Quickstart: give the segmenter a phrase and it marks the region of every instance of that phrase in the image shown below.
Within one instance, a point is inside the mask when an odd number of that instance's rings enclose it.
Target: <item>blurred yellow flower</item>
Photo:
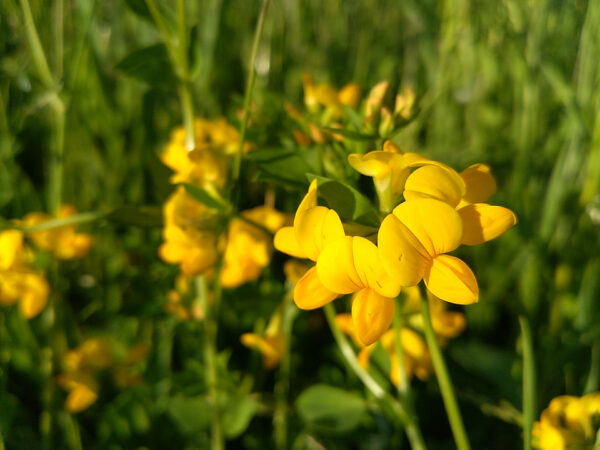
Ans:
[[[65,408],[72,413],[78,413],[88,408],[97,400],[99,387],[97,382],[90,374],[83,372],[74,372],[72,373],[60,374],[57,379],[59,385],[69,392],[65,402]]]
[[[416,286],[422,278],[432,294],[443,300],[459,304],[470,304],[478,301],[479,291],[476,278],[470,268],[459,258],[445,254],[458,248],[463,238],[463,224],[460,215],[447,203],[429,198],[421,198],[404,202],[397,207],[382,222],[378,235],[378,244],[383,263],[387,271],[395,277],[402,286]]]
[[[17,230],[0,231],[0,305],[7,306],[18,303],[21,314],[28,319],[35,317],[43,310],[48,301],[49,287],[47,282],[43,275],[30,267],[30,263],[33,257],[32,253],[24,243],[23,233]]]
[[[309,268],[301,261],[296,259],[290,259],[284,263],[284,272],[286,279],[289,283],[293,285],[297,283],[305,274]]]
[[[354,108],[359,104],[361,92],[359,85],[352,83],[347,84],[338,92],[332,85],[325,83],[315,84],[314,79],[311,74],[305,73],[302,78],[304,91],[304,102],[309,111],[316,112],[322,107],[327,108],[332,115],[337,116],[343,112],[343,105]]]
[[[172,264],[180,264],[181,271],[186,275],[197,275],[212,267],[217,260],[217,239],[213,231],[215,217],[205,205],[197,201],[186,192],[184,186],[178,186],[176,190],[169,198],[165,204],[163,210],[165,225],[163,231],[164,242],[159,249],[159,256],[165,261]]]
[[[596,448],[597,434],[600,430],[600,391],[582,397],[566,396],[561,396],[554,398],[542,413],[539,421],[534,424],[532,435],[534,447],[543,450],[591,449]]]
[[[282,319],[281,308],[278,308],[271,318],[263,337],[253,333],[246,333],[241,336],[240,340],[243,345],[249,348],[258,350],[261,353],[264,367],[268,370],[272,369],[278,365],[285,350],[285,342],[282,327]]]
[[[35,246],[42,250],[51,252],[56,258],[68,260],[79,259],[87,255],[93,243],[93,236],[83,233],[77,233],[75,226],[64,226],[47,230],[28,233],[28,237],[34,242]],[[21,222],[24,227],[31,227],[42,224],[55,218],[47,214],[34,212],[26,215]],[[76,215],[77,211],[75,207],[69,204],[61,205],[55,219],[64,219]]]
[[[227,243],[224,255],[224,263],[221,275],[221,282],[223,287],[231,288],[239,286],[247,282],[258,278],[263,268],[269,265],[272,251],[272,245],[270,237],[265,231],[241,218],[235,218],[230,222],[227,237]],[[271,232],[275,232],[290,221],[289,216],[266,206],[260,206],[240,213],[243,217],[266,228]]]

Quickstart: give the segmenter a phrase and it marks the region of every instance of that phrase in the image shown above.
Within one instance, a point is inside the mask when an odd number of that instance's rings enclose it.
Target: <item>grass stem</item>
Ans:
[[[522,393],[523,399],[523,446],[524,450],[531,450],[532,446],[531,441],[533,424],[536,413],[535,372],[535,367],[533,347],[531,332],[528,320],[525,316],[520,316],[519,320],[521,331],[523,359],[523,389]]]

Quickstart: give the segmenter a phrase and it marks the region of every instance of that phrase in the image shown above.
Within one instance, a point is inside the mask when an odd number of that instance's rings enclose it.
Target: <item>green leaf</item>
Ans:
[[[141,18],[153,24],[155,23],[152,15],[145,0],[125,0],[126,5],[137,15]],[[172,33],[176,28],[176,15],[172,8],[168,4],[167,2],[161,1],[157,1],[156,4],[161,16]]]
[[[307,174],[309,180],[318,179],[318,192],[327,203],[329,207],[335,210],[339,214],[342,221],[353,222],[369,226],[379,227],[380,221],[378,213],[370,200],[357,190],[348,184],[338,181],[312,174]]]
[[[247,428],[251,420],[254,416],[258,407],[257,402],[251,397],[247,395],[234,395],[229,397],[222,417],[224,434],[227,438],[232,439],[237,437],[243,433]]]
[[[247,158],[258,164],[259,172],[255,179],[258,181],[272,181],[280,184],[298,187],[306,187],[306,174],[316,171],[318,154],[315,149],[306,149],[297,151],[281,149],[268,149],[250,153]]]
[[[187,183],[182,183],[188,193],[198,201],[204,204],[210,208],[218,210],[223,211],[227,209],[228,205],[222,201],[214,197],[210,194],[204,190],[194,185]]]
[[[153,87],[169,89],[177,84],[177,78],[172,68],[167,49],[164,44],[160,43],[136,50],[125,57],[114,67],[121,71],[126,75],[148,84]]]
[[[316,385],[310,387],[301,393],[296,402],[296,406],[300,416],[308,426],[322,432],[328,432],[336,434],[342,434],[350,431],[357,427],[367,417],[367,406],[365,400],[357,394],[327,385]]]
[[[205,396],[187,397],[182,395],[178,395],[171,398],[168,403],[167,412],[176,424],[179,430],[184,434],[191,435],[208,428],[210,423],[211,406]]]
[[[147,20],[153,23],[153,20],[150,12],[145,1],[146,0],[125,0],[126,5],[136,14],[142,18]]]

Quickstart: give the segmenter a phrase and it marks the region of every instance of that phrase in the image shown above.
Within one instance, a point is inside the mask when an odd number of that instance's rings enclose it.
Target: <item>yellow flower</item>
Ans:
[[[487,164],[474,164],[459,174],[449,167],[428,165],[415,170],[406,180],[404,195],[406,200],[421,198],[433,198],[444,202],[457,209],[463,222],[464,230],[461,243],[467,245],[476,245],[486,242],[499,236],[516,224],[517,218],[511,210],[500,206],[491,205],[484,203],[497,189],[496,183]]]
[[[403,192],[405,188],[405,184],[410,173],[410,169],[426,165],[434,165],[448,167],[440,163],[430,159],[417,153],[410,152],[404,153],[394,144],[390,141],[386,141],[383,146],[383,150],[377,150],[369,152],[365,154],[350,154],[348,157],[348,162],[355,170],[364,175],[372,177],[380,202],[381,209],[388,211],[392,209],[397,203],[400,196]]]
[[[263,268],[270,264],[271,252],[271,246],[270,237],[264,231],[242,219],[236,218],[229,223],[227,242],[224,257],[224,264],[221,274],[221,282],[224,287],[231,288],[239,286],[247,282],[258,278]],[[288,220],[288,216],[269,207],[261,206],[241,212],[245,218],[265,227],[272,232],[278,231]]]
[[[565,450],[569,448],[593,448],[600,425],[600,393],[593,393],[582,397],[566,396],[561,396],[554,398],[542,413],[539,421],[535,423],[532,434],[534,447],[544,450]]]
[[[445,254],[458,248],[463,238],[463,225],[460,215],[449,205],[441,201],[428,198],[422,198],[404,202],[394,209],[393,214],[389,214],[382,223],[378,235],[378,244],[384,267],[403,286],[414,286],[422,279],[433,294],[443,300],[459,304],[470,304],[478,301],[479,290],[475,276],[469,267],[460,259]]]
[[[69,351],[64,355],[64,363],[67,371],[72,372],[86,370],[100,370],[109,367],[113,361],[113,354],[111,344],[107,339],[100,337],[86,339],[81,345],[76,348]]]
[[[414,113],[414,107],[416,96],[413,88],[407,86],[401,93],[397,94],[395,102],[394,111],[394,115],[399,117],[405,120],[409,119]]]
[[[79,259],[87,255],[93,243],[93,236],[83,233],[77,233],[75,226],[64,226],[58,228],[42,231],[31,232],[28,236],[34,243],[39,248],[45,251],[52,252],[56,258],[68,260]],[[53,219],[53,217],[44,213],[38,213],[34,212],[27,215],[23,218],[22,225],[26,227],[30,227],[41,224]],[[64,219],[77,214],[77,211],[74,206],[66,204],[61,206],[56,216],[57,219]]]
[[[298,258],[307,258],[316,262],[321,251],[327,243],[333,242],[345,236],[343,226],[339,217],[335,211],[325,207],[317,206],[317,181],[313,180],[307,193],[298,207],[293,222],[293,226],[283,227],[275,234],[274,245],[277,250]],[[312,266],[296,284],[294,292],[294,299],[298,307],[302,309],[316,309],[330,302],[336,298],[337,294],[326,288],[318,278],[316,267]]]
[[[205,205],[195,200],[186,192],[184,187],[179,186],[164,205],[165,226],[163,230],[163,236],[166,242],[159,248],[159,256],[168,263],[179,264],[183,273],[187,275],[197,275],[212,267],[217,259],[216,237],[211,229],[214,222],[214,217]]]
[[[43,275],[33,270],[28,264],[32,256],[30,250],[24,245],[22,232],[15,230],[0,231],[0,305],[8,306],[18,302],[21,314],[28,319],[33,318],[41,312],[47,303],[49,292],[49,286]]]
[[[69,392],[65,404],[66,409],[73,413],[78,413],[90,407],[98,398],[98,383],[89,373],[83,372],[72,372],[74,373],[63,374],[59,375],[57,379],[59,385]]]
[[[261,353],[265,369],[270,370],[278,365],[285,350],[285,343],[282,328],[282,319],[281,308],[279,308],[271,318],[263,337],[253,333],[246,333],[242,335],[240,339],[243,345],[249,348],[258,350]]]

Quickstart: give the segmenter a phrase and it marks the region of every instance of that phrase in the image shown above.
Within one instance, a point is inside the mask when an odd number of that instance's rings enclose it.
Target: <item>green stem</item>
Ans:
[[[48,201],[49,209],[50,213],[57,213],[62,203],[63,180],[64,164],[64,147],[65,125],[65,108],[63,103],[57,95],[52,103],[52,108],[54,112],[53,135],[54,144],[51,156],[50,165]]]
[[[215,289],[213,289],[214,296],[211,304],[208,288],[205,277],[203,275],[196,277],[196,290],[204,311],[205,336],[204,341],[205,376],[210,402],[212,406],[211,417],[211,450],[224,450],[224,440],[221,419],[221,412],[219,395],[218,390],[216,356],[217,320],[218,305],[220,297],[220,267],[217,267],[215,275]]]
[[[182,82],[180,88],[180,96],[182,107],[184,124],[186,132],[186,142],[185,144],[188,151],[194,150],[196,145],[194,123],[194,110],[190,83],[186,82]]]
[[[194,108],[192,94],[192,87],[190,79],[188,57],[187,51],[188,47],[187,38],[187,30],[185,8],[185,4],[184,0],[178,0],[177,4],[178,16],[178,55],[177,62],[179,66],[180,80],[180,87],[179,89],[183,115],[183,119],[186,132],[186,147],[188,151],[194,150],[196,146],[194,124]]]
[[[166,46],[173,65],[176,69],[180,69],[181,65],[179,60],[180,56],[173,44],[173,40],[170,32],[165,21],[164,20],[154,0],[145,0],[147,6],[155,23],[163,37]]]
[[[27,37],[31,50],[33,59],[39,78],[46,89],[54,90],[55,85],[54,80],[47,61],[34,21],[30,5],[28,0],[20,0],[20,3],[24,18]]]
[[[593,343],[591,351],[591,362],[590,369],[584,390],[584,394],[592,393],[598,391],[599,387],[600,361],[600,340],[598,340]]]
[[[531,450],[532,446],[531,441],[533,424],[536,413],[535,374],[535,367],[532,338],[529,324],[526,316],[520,316],[519,320],[521,331],[523,359],[523,432],[524,450]]]
[[[403,399],[410,395],[410,383],[407,377],[404,362],[404,351],[401,337],[403,325],[403,320],[402,313],[399,307],[401,305],[396,305],[393,320],[393,327],[395,331],[395,350],[398,361],[398,378],[399,382],[397,387],[399,396],[400,395]]]
[[[458,450],[469,450],[470,446],[460,411],[456,399],[452,383],[440,348],[434,331],[432,326],[427,293],[421,284],[421,311],[423,318],[425,335],[440,388],[443,400],[448,417],[450,425]]]
[[[240,142],[237,154],[236,154],[233,167],[232,182],[237,183],[240,175],[243,150],[245,139],[251,99],[255,81],[255,63],[267,9],[270,0],[262,0],[262,3],[255,31],[253,44],[251,52],[250,62],[249,71],[250,69],[244,100],[244,107],[240,133]]]
[[[323,307],[326,318],[335,340],[345,360],[355,374],[375,397],[395,415],[398,420],[404,427],[412,449],[415,450],[425,450],[426,446],[420,430],[412,415],[408,414],[404,406],[395,399],[377,383],[377,382],[365,369],[361,367],[359,362],[352,347],[338,326],[335,320],[335,310],[332,304],[328,304]]]
[[[287,441],[287,420],[288,398],[290,379],[290,369],[291,365],[290,348],[291,333],[293,317],[291,317],[293,313],[291,306],[291,299],[287,295],[283,301],[281,314],[283,342],[282,347],[282,355],[280,363],[277,382],[275,386],[275,409],[273,419],[275,446],[277,450],[284,450],[288,448]]]

